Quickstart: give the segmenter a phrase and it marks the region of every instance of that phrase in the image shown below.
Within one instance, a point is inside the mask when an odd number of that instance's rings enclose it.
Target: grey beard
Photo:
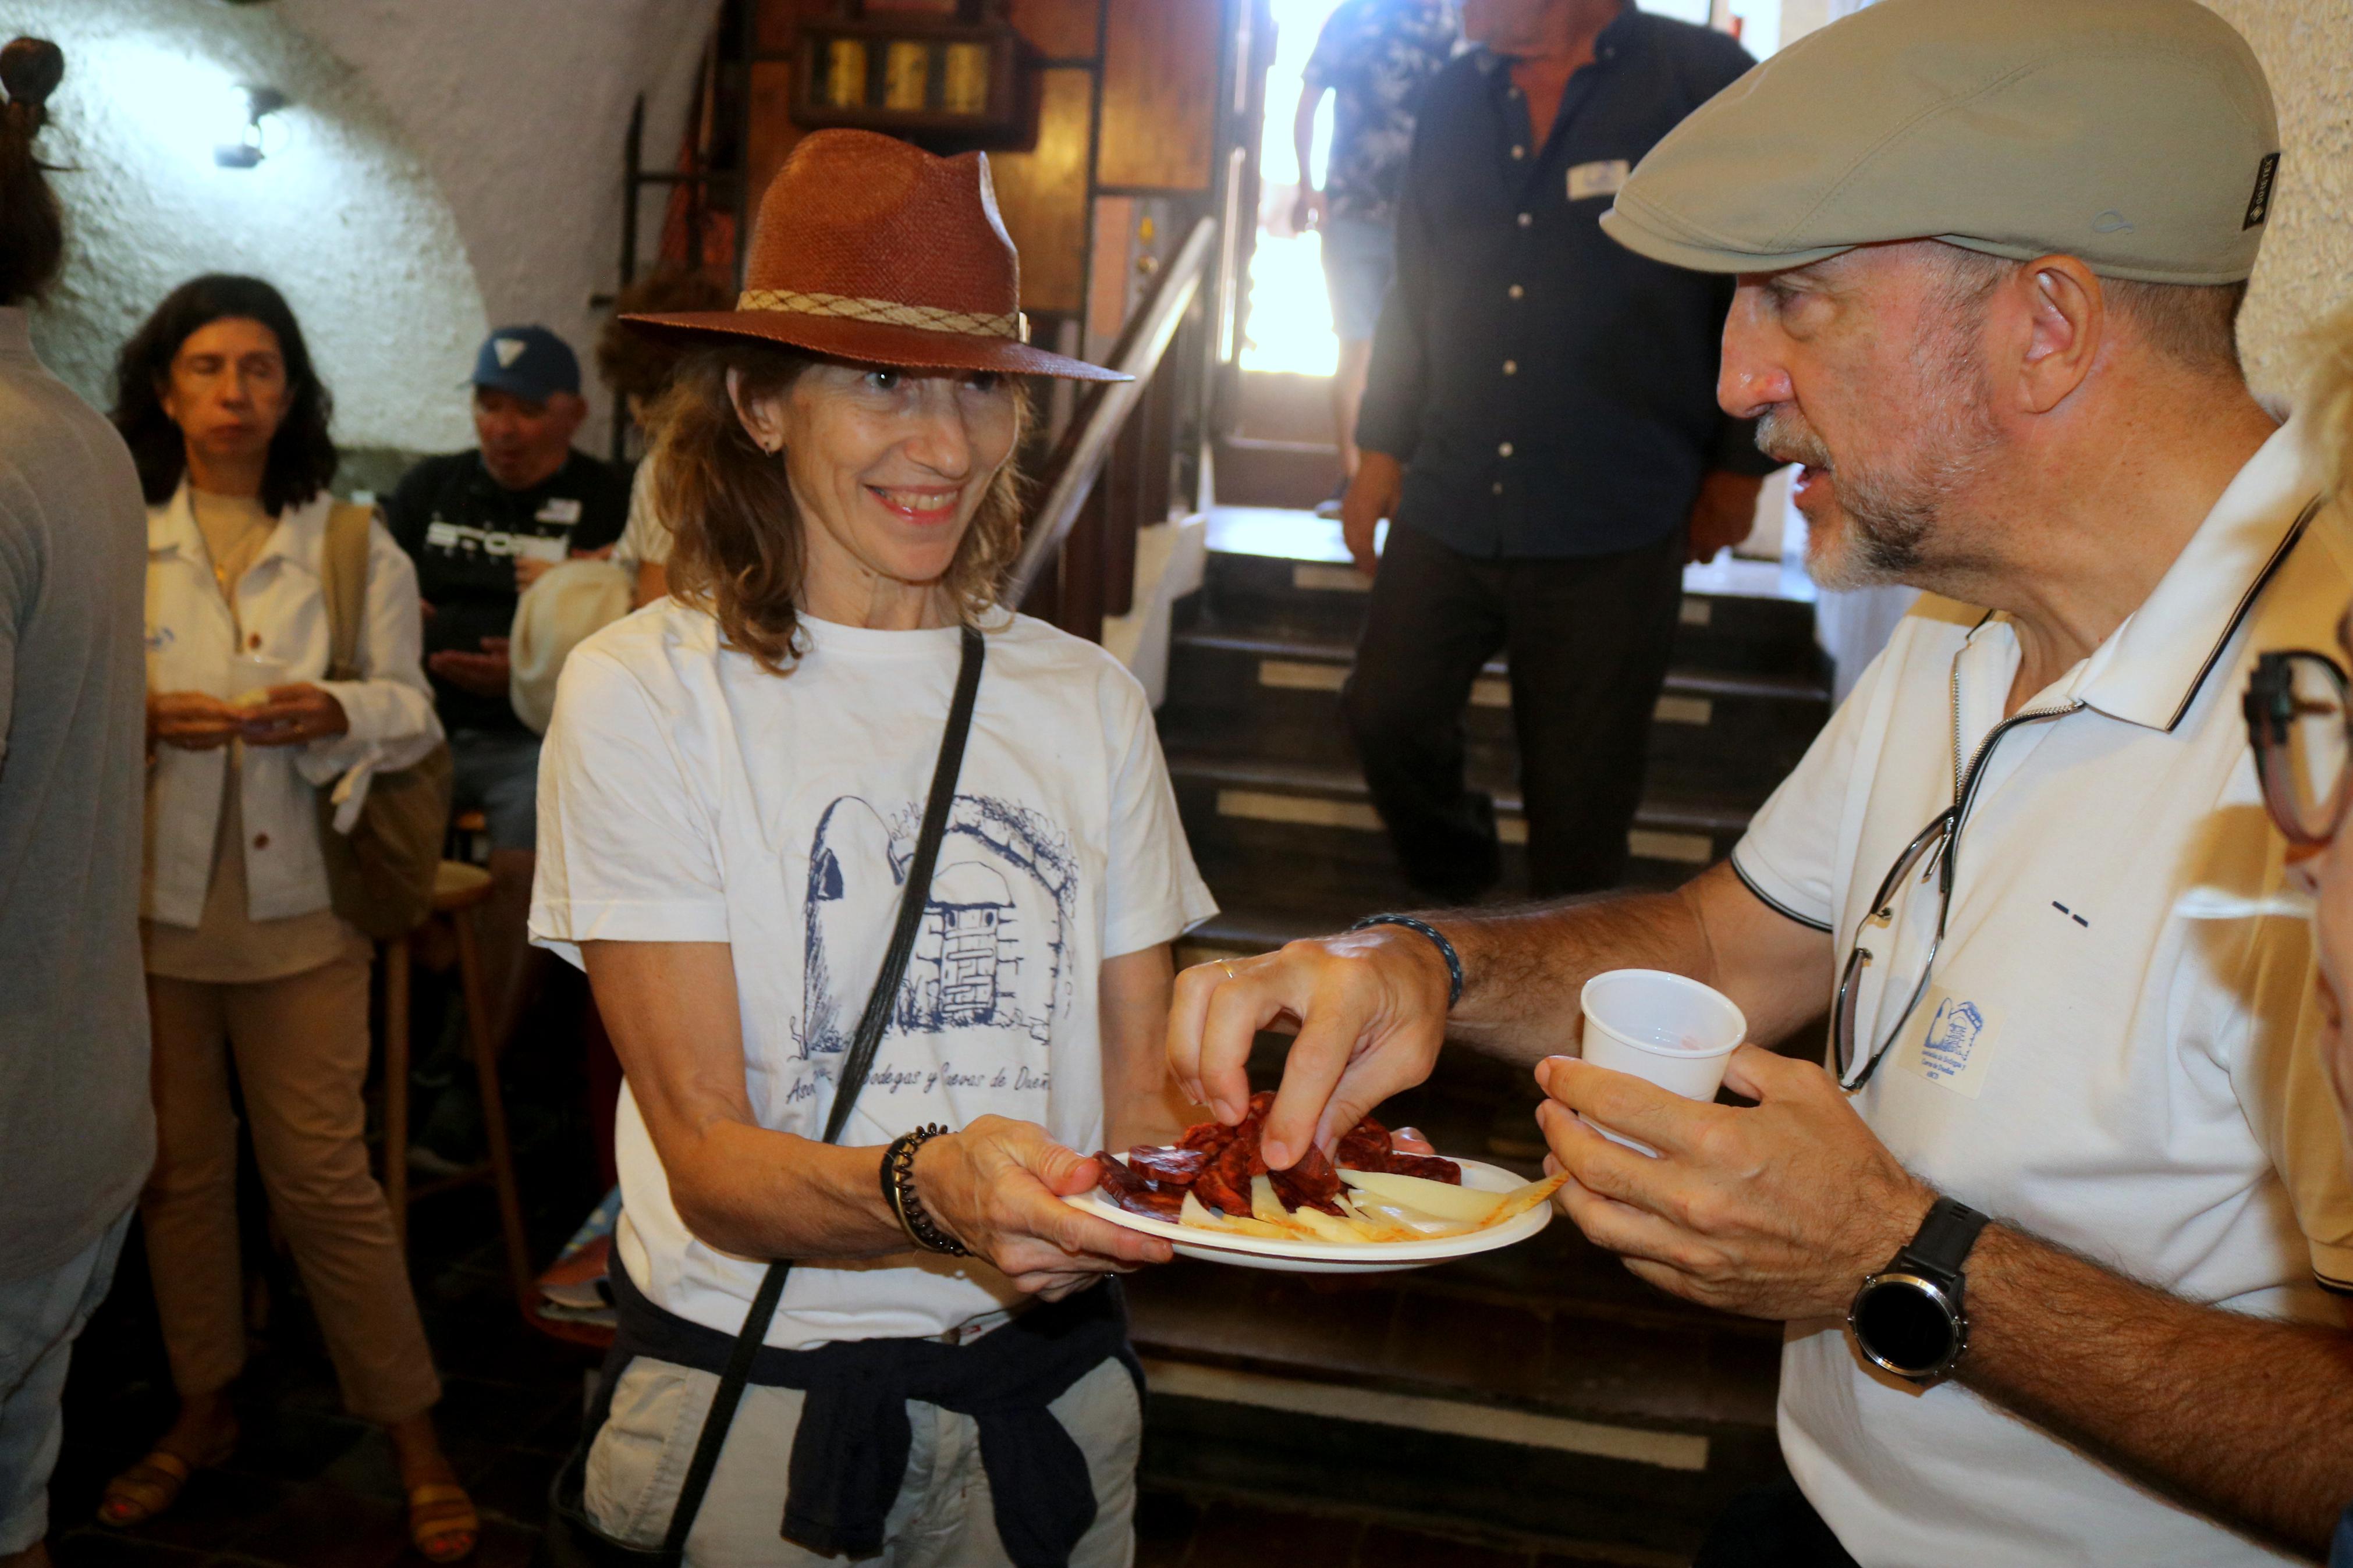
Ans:
[[[1980,404],[1957,396],[1936,447],[1905,471],[1838,468],[1821,439],[1798,417],[1777,406],[1759,417],[1755,440],[1767,454],[1830,471],[1846,525],[1842,539],[1827,551],[1809,552],[1809,569],[1819,587],[1841,591],[1896,584],[1921,585],[1948,495],[1984,468],[1996,442]]]

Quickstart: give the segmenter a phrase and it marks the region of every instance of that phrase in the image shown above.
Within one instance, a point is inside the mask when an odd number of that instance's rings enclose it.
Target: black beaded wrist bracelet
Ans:
[[[1414,931],[1426,938],[1436,946],[1450,973],[1450,993],[1447,1005],[1450,1010],[1461,1000],[1464,988],[1464,971],[1460,956],[1452,943],[1432,925],[1413,916],[1397,913],[1378,913],[1363,918],[1348,928],[1351,932],[1380,925],[1396,925]]]
[[[896,1137],[886,1149],[881,1166],[881,1193],[911,1241],[923,1249],[952,1256],[970,1256],[969,1249],[943,1230],[923,1207],[913,1184],[913,1164],[916,1152],[923,1142],[950,1131],[944,1124],[929,1124]]]

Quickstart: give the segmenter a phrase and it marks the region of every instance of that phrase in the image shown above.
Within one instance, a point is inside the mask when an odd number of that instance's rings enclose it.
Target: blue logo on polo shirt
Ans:
[[[1987,1025],[1981,1011],[1973,1004],[1948,998],[1940,1004],[1929,1025],[1922,1046],[1923,1068],[1931,1079],[1956,1078],[1968,1069],[1971,1054]]]

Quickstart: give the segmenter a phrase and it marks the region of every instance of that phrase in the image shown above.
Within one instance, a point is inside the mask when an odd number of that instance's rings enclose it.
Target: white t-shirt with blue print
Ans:
[[[582,941],[726,942],[733,946],[751,1100],[761,1126],[821,1138],[838,1071],[881,964],[918,832],[959,665],[958,630],[883,631],[803,620],[806,654],[782,677],[722,647],[709,614],[666,599],[602,630],[575,652],[565,668],[541,768],[540,842],[532,936],[576,963]],[[844,1143],[876,1145],[927,1121],[960,1126],[987,1113],[1041,1122],[1059,1142],[1092,1152],[1104,1137],[1096,973],[1104,960],[1164,943],[1216,911],[1186,845],[1148,703],[1137,682],[1103,649],[1023,616],[992,628],[968,746],[914,954]],[[1004,1277],[978,1261],[914,1254],[796,1268],[767,1342],[792,1349],[838,1340],[941,1334],[1017,1299]],[[658,1307],[729,1333],[737,1331],[764,1267],[707,1247],[681,1222],[643,1120],[625,1088],[616,1133],[624,1208],[616,1247],[632,1279]]]

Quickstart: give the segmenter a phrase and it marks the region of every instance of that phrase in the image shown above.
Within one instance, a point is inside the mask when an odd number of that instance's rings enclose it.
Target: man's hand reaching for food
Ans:
[[[1273,954],[1197,965],[1178,974],[1167,1030],[1170,1068],[1182,1091],[1230,1126],[1242,1121],[1251,1097],[1246,1069],[1254,1037],[1264,1028],[1297,1034],[1260,1145],[1270,1168],[1289,1169],[1314,1144],[1326,1147],[1390,1096],[1427,1079],[1443,1039],[1451,980],[1446,965],[1428,939],[1398,927],[1382,926],[1313,941],[1294,942]]]

